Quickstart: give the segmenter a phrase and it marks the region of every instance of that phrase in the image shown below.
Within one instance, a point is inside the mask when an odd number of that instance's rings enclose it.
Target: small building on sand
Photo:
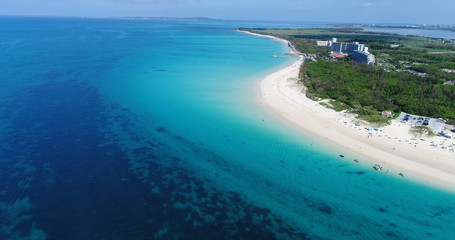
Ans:
[[[382,116],[387,116],[385,117],[392,118],[393,117],[392,112],[390,110],[386,110],[382,112]]]

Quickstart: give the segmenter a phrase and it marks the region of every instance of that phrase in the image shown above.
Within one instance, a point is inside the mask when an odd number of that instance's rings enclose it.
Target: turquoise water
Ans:
[[[274,23],[181,21],[142,21],[95,19],[28,18],[0,18],[0,62],[2,69],[0,80],[0,120],[2,144],[0,148],[0,239],[452,239],[455,235],[455,195],[383,173],[374,172],[366,160],[296,130],[260,102],[257,85],[261,78],[295,61],[293,57],[286,55],[287,46],[281,42],[235,32],[236,28],[250,25],[273,26]]]

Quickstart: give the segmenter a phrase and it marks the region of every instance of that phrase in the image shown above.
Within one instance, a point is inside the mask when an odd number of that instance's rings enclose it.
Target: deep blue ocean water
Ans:
[[[204,21],[141,21],[137,20],[3,17],[0,21],[0,184],[0,239],[263,239],[455,239],[455,194],[412,182],[402,178],[372,171],[368,161],[299,131],[261,104],[257,84],[262,77],[291,63],[296,59],[284,54],[289,50],[283,43],[236,32],[237,27],[264,26],[288,26],[283,23]]]

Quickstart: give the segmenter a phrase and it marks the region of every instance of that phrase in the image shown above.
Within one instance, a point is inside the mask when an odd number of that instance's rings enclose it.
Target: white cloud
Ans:
[[[365,7],[372,7],[373,5],[373,3],[369,2],[365,2],[367,3],[363,3],[362,6]]]

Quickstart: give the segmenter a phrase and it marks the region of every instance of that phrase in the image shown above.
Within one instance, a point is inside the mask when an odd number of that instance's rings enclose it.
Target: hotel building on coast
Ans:
[[[338,43],[336,38],[332,38],[332,41],[328,41],[328,45],[331,46],[331,53],[338,53],[347,54],[351,55],[352,59],[358,62],[362,63],[366,63],[369,65],[373,65],[375,61],[375,59],[374,55],[368,52],[368,48],[363,44],[358,43],[360,42],[347,43],[339,42]]]

